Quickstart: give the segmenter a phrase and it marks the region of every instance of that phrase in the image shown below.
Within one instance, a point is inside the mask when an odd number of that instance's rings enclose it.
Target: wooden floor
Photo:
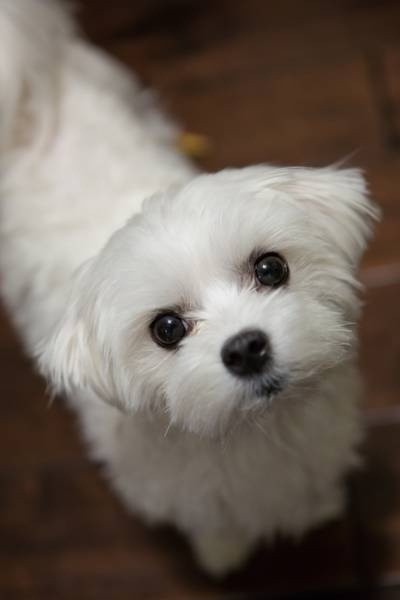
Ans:
[[[81,14],[82,26],[92,39],[125,62],[158,91],[166,108],[189,130],[207,135],[212,146],[202,165],[208,169],[266,161],[285,164],[323,165],[353,154],[351,162],[365,168],[374,195],[384,209],[384,220],[363,264],[362,276],[366,286],[366,307],[361,329],[362,339],[361,360],[366,379],[365,416],[370,431],[365,447],[367,469],[349,482],[349,508],[345,518],[309,535],[302,543],[294,544],[281,540],[272,548],[260,549],[243,572],[217,585],[195,570],[187,545],[170,529],[151,531],[124,511],[105,484],[97,467],[87,461],[73,416],[58,401],[49,408],[43,383],[34,374],[4,316],[0,323],[0,600],[76,600],[273,598],[278,597],[312,598],[310,590],[320,590],[318,597],[400,599],[400,83],[400,2],[395,0],[312,0],[271,2],[264,0],[103,0],[85,0]]]

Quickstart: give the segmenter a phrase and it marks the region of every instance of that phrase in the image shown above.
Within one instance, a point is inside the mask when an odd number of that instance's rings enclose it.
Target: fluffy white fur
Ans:
[[[211,573],[222,574],[240,565],[257,542],[280,531],[296,535],[342,509],[342,477],[356,462],[361,430],[358,410],[359,382],[355,361],[358,310],[356,270],[377,211],[367,198],[364,181],[358,170],[255,167],[228,170],[212,175],[199,174],[174,147],[176,131],[129,73],[76,35],[66,10],[53,0],[0,0],[0,29],[1,267],[2,295],[30,355],[37,356],[41,370],[58,391],[64,390],[79,416],[93,456],[103,461],[112,483],[128,507],[151,522],[170,521],[187,534],[202,565]],[[221,347],[228,337],[251,326],[264,330],[272,341],[273,371],[285,380],[284,390],[272,397],[257,397],[250,382],[231,376],[220,359]],[[172,353],[154,344],[148,326],[159,310],[172,307],[193,322],[193,330]],[[274,291],[256,288],[249,258],[263,251],[278,251],[290,264],[289,284]]]

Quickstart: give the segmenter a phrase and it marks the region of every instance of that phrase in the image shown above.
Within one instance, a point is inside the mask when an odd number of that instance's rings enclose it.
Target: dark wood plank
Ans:
[[[151,37],[129,39],[110,45],[113,52],[155,88],[160,94],[165,105],[187,127],[208,135],[214,147],[214,153],[204,165],[212,170],[229,165],[241,165],[257,162],[320,164],[335,161],[360,148],[368,152],[370,147],[379,145],[379,124],[375,113],[363,56],[349,46],[347,54],[342,29],[333,27],[329,33],[316,22],[309,31],[287,30],[266,32],[262,29],[241,31],[231,39],[228,35],[186,53],[175,48],[176,37],[155,38]],[[322,57],[314,51],[316,47],[322,48]],[[324,70],[320,64],[324,59],[327,63]]]
[[[361,365],[365,380],[365,407],[374,408],[400,404],[400,378],[399,374],[400,356],[400,312],[399,308],[400,288],[400,282],[391,285],[381,286],[367,291],[365,309],[361,324]]]
[[[398,44],[387,45],[382,54],[383,68],[383,81],[384,89],[382,93],[383,97],[386,102],[383,107],[386,112],[385,117],[388,124],[390,138],[389,142],[394,151],[400,152],[400,79],[399,75],[400,71],[400,45]],[[384,95],[386,91],[387,96]]]
[[[366,464],[365,469],[354,479],[353,498],[358,510],[359,526],[359,534],[358,547],[365,578],[372,585],[377,587],[383,584],[400,584],[400,424],[399,420],[395,423],[371,428],[365,451]]]

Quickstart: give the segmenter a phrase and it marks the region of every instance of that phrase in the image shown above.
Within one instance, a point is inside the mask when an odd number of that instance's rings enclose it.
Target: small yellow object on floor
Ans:
[[[204,135],[190,132],[182,132],[177,139],[177,145],[180,151],[185,154],[195,159],[199,158],[203,158],[209,155],[211,150],[211,145],[210,141],[208,137]]]

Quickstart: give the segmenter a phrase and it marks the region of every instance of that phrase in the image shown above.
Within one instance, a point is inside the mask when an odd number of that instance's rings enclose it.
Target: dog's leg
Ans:
[[[254,542],[249,540],[238,530],[233,529],[229,531],[205,531],[200,534],[198,533],[191,538],[194,552],[199,563],[208,573],[214,577],[219,578],[241,567],[245,562],[249,556],[254,546]]]

